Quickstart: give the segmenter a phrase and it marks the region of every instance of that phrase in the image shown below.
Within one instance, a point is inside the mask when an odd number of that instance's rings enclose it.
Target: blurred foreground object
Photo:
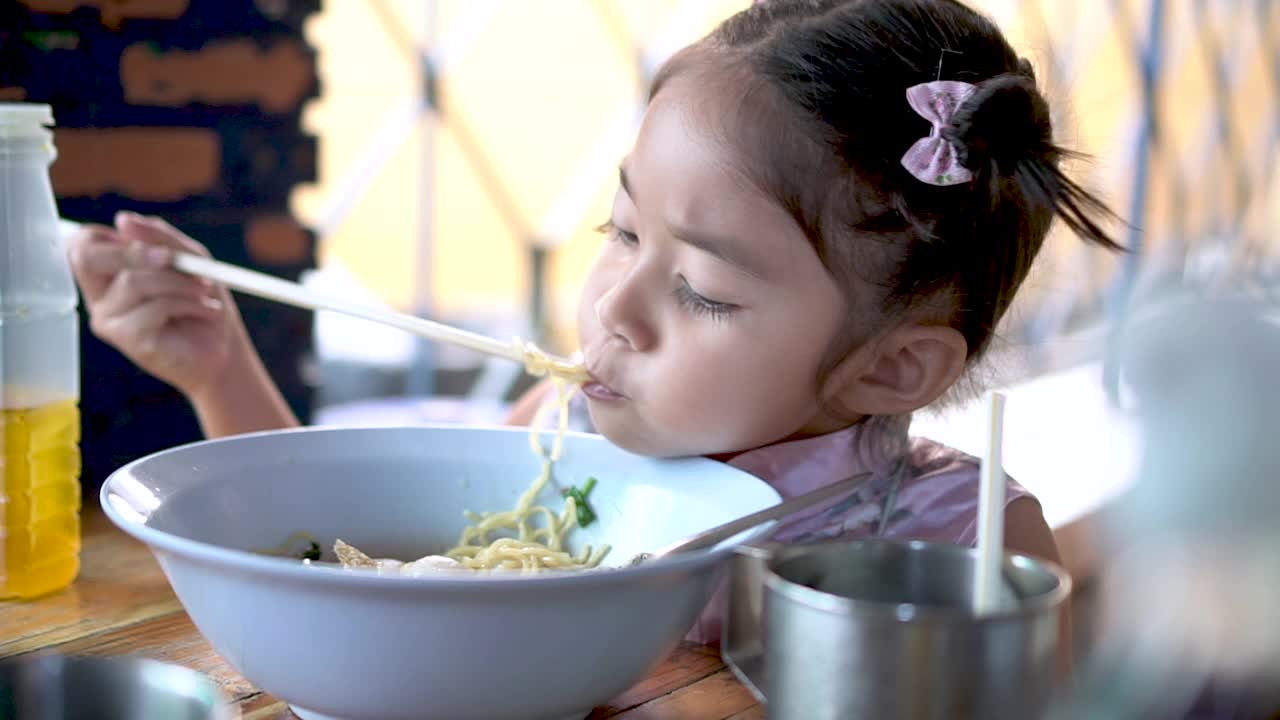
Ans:
[[[1280,407],[1280,315],[1274,302],[1240,298],[1217,298],[1180,294],[1147,303],[1132,315],[1116,350],[1126,401],[1139,420],[1142,455],[1134,485],[1118,502],[1108,518],[1106,542],[1114,550],[1105,573],[1103,644],[1077,685],[1077,696],[1061,703],[1053,718],[1257,718],[1280,709],[1280,506],[1275,476],[1280,468],[1280,444],[1275,436],[1275,419]]]

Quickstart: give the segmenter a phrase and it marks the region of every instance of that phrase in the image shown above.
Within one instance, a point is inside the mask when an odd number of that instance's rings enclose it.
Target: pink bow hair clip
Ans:
[[[904,155],[901,162],[905,169],[920,181],[937,186],[948,186],[970,182],[973,174],[959,163],[957,147],[942,135],[942,131],[950,125],[956,109],[977,91],[975,85],[957,81],[933,81],[909,87],[906,92],[908,102],[914,111],[931,123],[932,127],[930,134],[914,143]]]

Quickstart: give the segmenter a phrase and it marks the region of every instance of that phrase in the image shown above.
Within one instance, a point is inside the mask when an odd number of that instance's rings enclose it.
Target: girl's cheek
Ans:
[[[603,251],[591,266],[583,282],[581,297],[582,304],[592,304],[602,295],[604,290],[608,285],[608,276],[611,270],[609,260]]]
[[[611,284],[614,277],[618,274],[620,265],[619,260],[611,253],[610,248],[606,247],[599,254],[590,268],[584,282],[584,291],[589,292],[598,298]]]

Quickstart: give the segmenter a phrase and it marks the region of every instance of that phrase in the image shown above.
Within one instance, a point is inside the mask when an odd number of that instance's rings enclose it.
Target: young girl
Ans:
[[[578,317],[583,358],[594,379],[582,388],[592,427],[629,451],[658,456],[705,455],[759,475],[786,498],[867,470],[875,477],[851,496],[807,512],[781,526],[780,540],[880,536],[974,543],[979,469],[973,458],[908,435],[911,413],[941,398],[981,356],[1057,216],[1091,243],[1116,248],[1098,224],[1106,209],[1060,173],[1048,108],[1028,63],[1018,57],[991,21],[954,0],[774,0],[755,4],[672,58],[658,74],[635,146],[623,160],[606,243],[586,280]],[[266,375],[226,292],[167,269],[171,251],[203,249],[161,221],[124,214],[113,229],[90,229],[73,246],[73,260],[97,334],[190,397],[209,436],[297,425]],[[1007,544],[1013,549],[1056,560],[1054,539],[1034,498],[1010,481],[1006,514]],[[546,394],[544,387],[519,402],[512,421],[527,423]],[[700,641],[716,640],[720,623],[710,612],[693,632]]]

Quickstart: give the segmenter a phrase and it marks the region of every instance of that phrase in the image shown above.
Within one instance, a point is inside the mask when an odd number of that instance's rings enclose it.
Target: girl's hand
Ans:
[[[191,398],[199,395],[222,375],[236,339],[247,337],[229,292],[204,280],[178,272],[171,267],[174,252],[181,251],[209,256],[207,249],[159,218],[147,218],[131,213],[119,213],[114,227],[86,226],[71,241],[69,249],[71,264],[89,313],[93,334],[112,345],[145,371],[170,384]]]

